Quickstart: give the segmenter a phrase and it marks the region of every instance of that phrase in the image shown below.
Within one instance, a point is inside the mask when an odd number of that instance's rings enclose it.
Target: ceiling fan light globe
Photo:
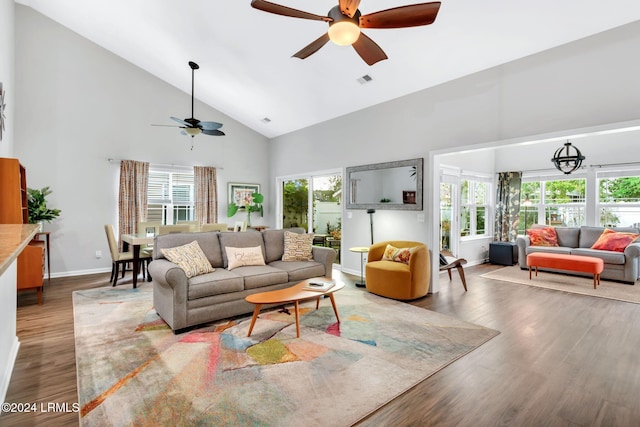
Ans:
[[[330,40],[337,45],[343,46],[351,45],[357,41],[360,35],[360,29],[355,23],[348,21],[341,21],[332,23],[329,28],[328,33]]]
[[[185,132],[190,136],[196,136],[200,134],[201,134],[202,130],[199,128],[191,128],[187,127],[189,128],[185,128]]]

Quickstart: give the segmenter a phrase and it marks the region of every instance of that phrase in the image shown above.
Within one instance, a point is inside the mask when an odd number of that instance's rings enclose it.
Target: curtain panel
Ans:
[[[210,167],[194,166],[195,203],[195,218],[199,224],[212,223],[217,223],[218,214],[217,189],[216,167]]]
[[[496,214],[494,240],[504,242],[515,242],[518,233],[521,189],[522,172],[502,172],[498,173],[498,179],[496,203]]]
[[[118,206],[119,214],[119,234],[130,234],[136,232],[136,224],[142,221],[146,221],[147,209],[147,195],[149,171],[149,163],[130,160],[121,160],[120,165],[119,200]],[[119,243],[122,251],[122,242]]]

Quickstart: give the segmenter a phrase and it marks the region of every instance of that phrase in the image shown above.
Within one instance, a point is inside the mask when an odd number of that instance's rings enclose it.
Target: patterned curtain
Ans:
[[[120,163],[119,206],[119,231],[120,235],[134,233],[137,222],[146,221],[147,209],[147,194],[149,170],[149,163],[129,160],[122,160]]]
[[[515,242],[518,233],[522,172],[499,172],[498,176],[495,230],[494,237],[494,241],[511,242]]]
[[[195,218],[199,224],[212,223],[217,223],[217,187],[216,168],[212,167],[208,167],[194,166],[194,173],[195,195]]]

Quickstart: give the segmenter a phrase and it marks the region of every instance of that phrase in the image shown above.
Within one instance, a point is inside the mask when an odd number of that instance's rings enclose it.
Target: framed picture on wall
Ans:
[[[416,192],[414,191],[403,191],[403,204],[416,204]]]
[[[260,192],[260,184],[242,183],[234,183],[230,182],[228,185],[228,203],[235,203],[240,210],[244,209],[246,205],[251,204],[252,200],[252,194],[255,192]]]

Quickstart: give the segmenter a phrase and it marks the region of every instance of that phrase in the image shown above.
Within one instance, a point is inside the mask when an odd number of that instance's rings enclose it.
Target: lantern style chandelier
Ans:
[[[565,174],[570,174],[580,168],[582,164],[582,162],[585,158],[577,147],[573,146],[568,140],[563,146],[556,150],[552,159],[551,160],[557,169]]]

